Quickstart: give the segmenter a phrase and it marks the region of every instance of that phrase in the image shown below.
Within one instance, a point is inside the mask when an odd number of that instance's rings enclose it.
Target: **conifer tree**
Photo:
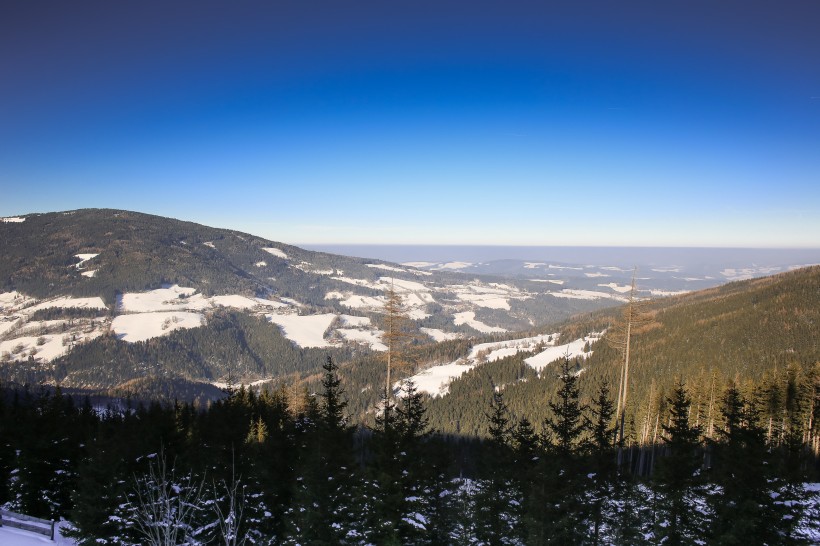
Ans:
[[[615,495],[616,483],[618,479],[615,461],[613,425],[613,418],[616,412],[610,397],[609,385],[605,382],[600,386],[591,410],[593,420],[590,425],[592,434],[590,460],[592,467],[592,483],[587,495],[588,512],[590,517],[589,524],[591,531],[591,542],[596,545],[602,543],[605,528],[613,526],[613,518],[606,501]]]
[[[668,401],[670,408],[670,424],[663,424],[664,438],[667,455],[659,462],[655,477],[661,496],[660,512],[661,520],[656,527],[657,534],[671,545],[689,544],[696,538],[703,525],[704,515],[695,506],[697,501],[702,494],[702,485],[700,441],[701,431],[699,426],[694,426],[689,423],[689,413],[691,402],[683,383],[679,382]]]
[[[345,411],[348,402],[344,399],[336,364],[329,355],[324,366],[325,373],[322,383],[321,406],[311,402],[308,406],[307,425],[298,471],[295,505],[291,511],[292,523],[287,543],[304,543],[328,545],[349,545],[357,534],[355,523],[361,517],[357,512],[358,497],[349,493],[354,490],[355,478],[352,438],[354,428],[349,424]]]
[[[718,488],[710,498],[714,519],[712,525],[712,542],[716,544],[777,544],[780,538],[777,532],[784,514],[778,512],[773,493],[773,468],[765,441],[765,429],[761,426],[759,412],[755,406],[743,397],[736,385],[731,384],[722,398],[721,414],[723,418],[723,426],[718,428],[718,441],[713,444],[713,479]]]
[[[588,447],[586,435],[589,425],[584,416],[585,406],[581,404],[578,377],[570,363],[569,358],[565,358],[562,363],[559,386],[555,400],[548,403],[553,415],[546,420],[547,432],[551,441],[549,448],[549,458],[544,465],[545,493],[543,501],[544,512],[543,520],[547,527],[541,541],[546,543],[565,544],[575,544],[583,541],[586,534],[583,523],[586,516],[583,495],[587,488],[586,477],[581,459]]]
[[[489,412],[486,416],[489,421],[489,429],[490,439],[482,459],[484,479],[481,483],[476,502],[477,518],[477,534],[482,543],[492,546],[502,546],[516,543],[516,535],[520,534],[519,528],[521,517],[518,508],[520,501],[520,493],[511,477],[513,472],[512,461],[511,430],[509,412],[501,391],[494,391]]]

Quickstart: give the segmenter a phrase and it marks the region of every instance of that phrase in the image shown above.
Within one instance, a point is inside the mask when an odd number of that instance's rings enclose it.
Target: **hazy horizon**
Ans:
[[[789,263],[811,265],[820,262],[820,248],[727,248],[705,247],[634,247],[570,246],[468,245],[399,245],[295,244],[305,249],[401,263],[420,261],[438,262],[459,261],[478,263],[500,260],[549,261],[579,264],[595,261],[597,265],[612,265],[629,267],[640,264],[656,264],[689,266],[697,264],[720,264],[728,266],[753,262],[768,263]]]

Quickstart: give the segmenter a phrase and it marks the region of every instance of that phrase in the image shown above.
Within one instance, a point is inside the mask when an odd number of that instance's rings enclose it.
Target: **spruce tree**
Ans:
[[[670,423],[663,425],[665,447],[667,454],[659,462],[655,477],[661,496],[659,512],[661,519],[656,526],[656,534],[663,538],[665,544],[673,545],[688,544],[698,538],[704,526],[704,516],[696,506],[702,494],[703,478],[701,472],[702,455],[700,441],[701,431],[700,427],[691,425],[689,421],[689,413],[691,402],[683,383],[679,382],[668,401],[670,408]]]
[[[538,543],[563,544],[576,544],[583,541],[586,533],[583,523],[586,518],[584,496],[588,483],[582,458],[588,447],[586,435],[590,424],[584,417],[585,406],[581,404],[578,376],[566,357],[562,363],[559,386],[555,400],[548,403],[553,415],[546,420],[546,432],[550,441],[548,448],[549,457],[542,466],[543,470],[544,487],[541,491],[543,495],[543,522],[545,529]]]
[[[723,426],[718,428],[718,440],[713,447],[713,480],[718,487],[710,499],[714,517],[712,525],[712,543],[721,545],[776,544],[780,539],[777,532],[784,514],[778,512],[773,495],[773,467],[765,441],[766,430],[761,426],[759,412],[755,405],[746,400],[733,383],[725,392],[722,401]]]
[[[477,518],[477,534],[482,543],[492,546],[500,546],[514,544],[521,517],[519,513],[520,494],[512,478],[514,472],[511,439],[511,430],[509,412],[501,392],[494,389],[489,413],[486,416],[489,421],[490,438],[481,461],[484,478],[481,483],[476,502]]]

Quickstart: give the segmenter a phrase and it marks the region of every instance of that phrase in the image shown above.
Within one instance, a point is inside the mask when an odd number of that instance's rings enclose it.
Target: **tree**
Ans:
[[[613,517],[607,510],[607,500],[613,496],[615,487],[618,477],[614,457],[614,448],[613,419],[615,412],[610,396],[609,385],[605,382],[600,386],[591,410],[594,420],[589,424],[592,433],[591,442],[592,485],[587,494],[587,502],[589,510],[592,543],[596,545],[601,543],[603,529],[608,523],[611,528]]]
[[[784,519],[782,513],[778,513],[773,487],[774,473],[765,440],[766,432],[760,422],[760,412],[752,403],[743,397],[736,385],[732,384],[727,389],[722,400],[723,426],[718,428],[718,441],[713,443],[713,480],[718,487],[710,499],[714,520],[711,526],[713,543],[725,545],[764,544],[776,544],[780,539],[778,532]]]
[[[128,544],[158,546],[173,546],[177,545],[198,546],[203,543],[198,536],[202,531],[201,513],[204,481],[198,480],[190,473],[178,477],[174,468],[167,465],[164,450],[150,458],[147,472],[134,478],[133,490],[128,499],[118,510],[122,515],[118,516],[124,524],[122,531],[121,544]]]
[[[583,494],[587,487],[586,478],[581,459],[588,446],[586,435],[589,425],[584,416],[585,407],[580,401],[580,390],[578,384],[578,378],[571,365],[568,357],[562,363],[559,386],[555,400],[548,403],[553,415],[546,420],[546,430],[550,442],[547,447],[551,456],[543,465],[544,471],[545,487],[541,489],[543,496],[543,522],[547,527],[542,537],[535,543],[545,542],[560,544],[576,544],[582,541],[586,535],[583,523],[585,518]]]
[[[400,368],[404,365],[406,356],[404,350],[411,336],[408,332],[410,321],[405,312],[401,295],[395,290],[392,278],[390,286],[386,293],[386,299],[384,307],[384,332],[382,336],[383,343],[388,347],[385,353],[386,363],[386,378],[384,400],[385,417],[389,422],[393,393],[392,373],[395,369]]]
[[[477,536],[482,543],[492,546],[502,546],[516,543],[521,523],[520,504],[520,491],[511,477],[515,471],[513,466],[512,439],[509,412],[501,391],[494,390],[491,401],[490,411],[486,416],[490,423],[489,430],[490,438],[482,460],[484,478],[477,493],[476,506],[477,518]]]
[[[621,452],[624,440],[625,416],[628,401],[629,381],[629,372],[632,337],[639,327],[648,323],[650,318],[646,311],[646,302],[636,298],[636,279],[637,267],[633,272],[631,287],[627,304],[623,307],[622,318],[611,326],[606,336],[607,342],[622,353],[622,362],[619,385],[616,414],[619,424],[618,431],[619,457],[619,467],[622,459]]]
[[[670,408],[670,423],[663,425],[665,447],[668,454],[659,462],[655,477],[662,496],[660,514],[664,519],[657,527],[659,535],[664,537],[669,545],[690,544],[702,526],[704,515],[695,506],[701,492],[702,478],[701,472],[700,427],[689,424],[689,413],[691,402],[683,383],[679,382],[668,401]]]
[[[345,409],[348,403],[343,397],[343,392],[335,363],[329,355],[324,366],[325,373],[322,383],[321,406],[309,401],[297,471],[297,482],[294,502],[290,512],[291,526],[287,543],[307,543],[319,545],[340,545],[349,544],[356,533],[354,523],[361,517],[357,512],[358,497],[352,493],[356,482],[353,464],[353,437],[354,427],[349,424]]]

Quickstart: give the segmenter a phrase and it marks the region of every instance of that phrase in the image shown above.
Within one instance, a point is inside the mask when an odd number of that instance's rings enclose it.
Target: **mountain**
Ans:
[[[637,436],[648,421],[663,412],[665,398],[680,380],[687,385],[697,410],[714,418],[721,393],[733,380],[752,394],[764,387],[780,403],[787,398],[786,385],[793,380],[808,390],[820,377],[820,265],[762,278],[733,282],[719,287],[668,298],[648,301],[644,311],[649,320],[636,329],[631,344],[628,414],[634,422]],[[478,344],[457,345],[453,342],[438,344],[438,354],[426,353],[417,360],[422,364],[407,372],[422,391],[429,393],[428,412],[432,425],[443,432],[473,435],[486,435],[488,423],[485,416],[493,391],[501,390],[512,412],[518,417],[527,416],[532,423],[540,423],[550,414],[547,403],[557,388],[558,362],[568,355],[580,379],[583,394],[588,403],[601,384],[607,382],[612,392],[617,394],[623,354],[607,342],[607,330],[621,318],[622,308],[612,308],[577,317],[553,327],[519,335],[507,335]],[[364,421],[371,417],[384,376],[383,364],[375,361],[344,370],[352,407]],[[811,412],[813,395],[807,395],[803,410]]]
[[[427,341],[524,329],[608,305],[624,298],[619,292],[590,296],[564,288],[552,291],[551,284],[439,271],[433,272],[387,262],[315,252],[243,233],[134,212],[98,209],[6,217],[0,224],[0,378],[22,382],[59,382],[68,387],[111,389],[145,375],[215,383],[249,382],[317,371],[328,352],[341,361],[383,349],[379,327],[385,292],[392,287],[403,296],[411,319]]]
[[[312,389],[328,353],[341,365],[352,412],[362,421],[370,420],[385,378],[381,338],[385,292],[392,287],[403,297],[416,336],[398,376],[412,376],[422,391],[428,392],[431,422],[443,432],[485,433],[484,411],[491,390],[503,389],[514,412],[540,422],[555,381],[553,360],[570,353],[587,395],[604,379],[617,390],[620,354],[601,339],[620,313],[633,274],[627,268],[605,265],[545,263],[526,268],[532,278],[522,278],[511,263],[508,277],[469,274],[429,264],[400,264],[307,250],[243,233],[133,212],[110,210],[80,210],[6,218],[0,226],[0,380],[21,383],[59,383],[65,388],[123,396],[163,396],[212,399],[228,384],[301,383]],[[630,411],[638,421],[651,413],[678,378],[697,386],[700,399],[733,379],[756,381],[780,377],[789,369],[809,370],[820,358],[816,342],[820,308],[820,268],[809,267],[778,275],[725,284],[713,288],[650,300],[651,321],[636,332],[631,363]],[[673,272],[639,273],[635,284],[640,298],[662,293]]]

